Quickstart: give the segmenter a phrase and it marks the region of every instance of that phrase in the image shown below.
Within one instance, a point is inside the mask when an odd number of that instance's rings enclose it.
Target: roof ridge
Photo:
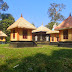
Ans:
[[[25,28],[32,29],[36,29],[36,27],[32,25],[32,24],[22,17],[20,17],[20,18],[7,28],[7,30],[12,29],[17,27],[20,28]],[[21,24],[23,25],[18,25]]]
[[[55,28],[55,30],[58,30],[63,29],[69,27],[67,28],[72,27],[72,16],[70,16],[66,19]]]

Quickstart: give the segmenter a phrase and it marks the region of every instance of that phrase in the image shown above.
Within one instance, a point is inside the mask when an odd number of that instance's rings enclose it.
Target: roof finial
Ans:
[[[42,21],[42,25],[43,27],[43,23]]]
[[[71,12],[70,15],[68,16],[71,16]]]
[[[22,15],[21,13],[21,17],[24,17]]]

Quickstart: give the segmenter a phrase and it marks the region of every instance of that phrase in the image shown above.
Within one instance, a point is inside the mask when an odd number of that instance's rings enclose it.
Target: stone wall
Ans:
[[[11,43],[10,41],[10,47],[18,48],[23,47],[34,47],[38,45],[34,42],[32,41],[22,41],[16,42],[12,41]]]
[[[50,42],[49,45],[58,45],[58,42]]]
[[[59,42],[58,45],[60,47],[72,47],[72,42],[70,41],[66,42]]]

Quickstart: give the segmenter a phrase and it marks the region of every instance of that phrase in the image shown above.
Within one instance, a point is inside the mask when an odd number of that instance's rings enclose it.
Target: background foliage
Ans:
[[[52,29],[54,24],[56,23],[58,26],[59,23],[57,22],[62,21],[66,18],[61,14],[61,13],[64,8],[65,10],[65,6],[66,5],[62,4],[53,3],[49,5],[51,6],[48,8],[48,16],[51,20],[50,19],[50,23],[49,23],[45,26],[51,29]]]
[[[45,26],[50,29],[52,30],[54,24],[56,23],[57,27],[59,23],[57,22],[51,22],[46,25]]]
[[[6,40],[8,43],[10,40],[10,31],[7,30],[8,27],[15,22],[15,20],[11,14],[2,14],[1,16],[2,20],[0,22],[0,30],[2,30],[6,35],[7,33],[8,38],[7,36]]]

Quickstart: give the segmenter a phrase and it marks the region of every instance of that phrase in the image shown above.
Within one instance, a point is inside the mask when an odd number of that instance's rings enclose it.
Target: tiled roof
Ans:
[[[7,37],[7,35],[1,31],[0,32],[0,37],[5,36],[3,37]]]
[[[53,30],[49,31],[45,34],[48,34],[59,33],[59,31],[54,31],[56,30],[52,31]]]
[[[65,29],[72,28],[72,16],[70,16],[66,19],[60,24],[54,29],[56,30],[60,30]]]
[[[32,33],[39,32],[41,31],[44,32],[50,31],[50,29],[48,29],[48,28],[43,26],[42,24],[40,27],[35,30],[32,31]]]
[[[15,22],[10,26],[6,29],[9,30],[17,27],[18,28],[24,28],[31,29],[35,29],[37,28],[23,18],[21,14],[21,17]]]

